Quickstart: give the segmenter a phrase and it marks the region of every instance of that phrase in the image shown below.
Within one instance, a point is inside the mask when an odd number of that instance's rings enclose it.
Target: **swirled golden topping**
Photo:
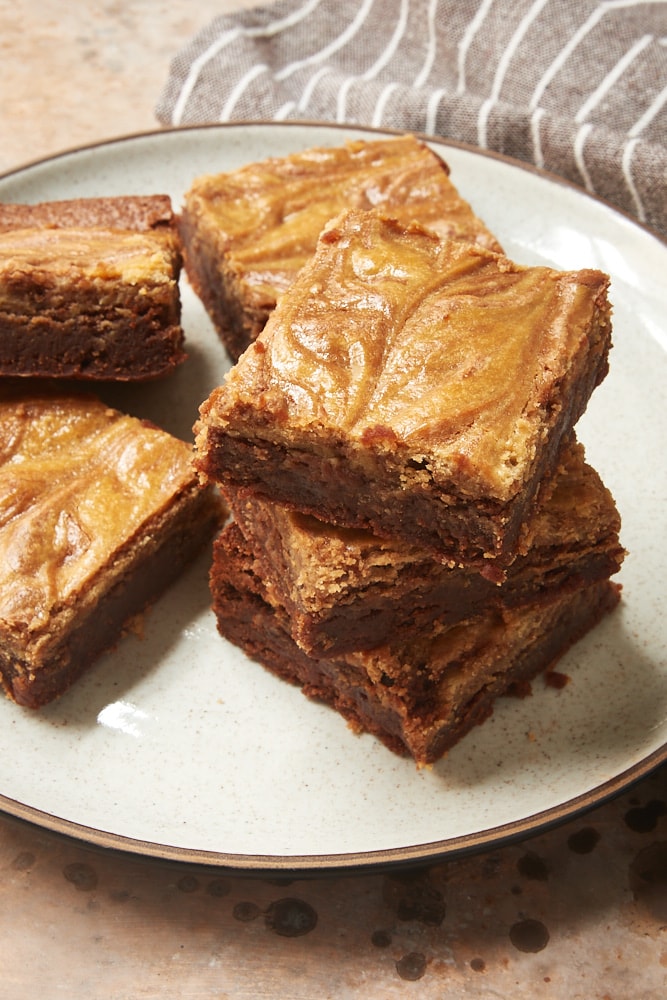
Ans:
[[[270,158],[224,174],[203,176],[195,181],[185,199],[186,210],[202,218],[214,231],[217,244],[228,256],[228,265],[247,286],[247,295],[255,294],[263,301],[285,290],[314,250],[318,236],[325,224],[345,208],[378,209],[405,222],[417,221],[446,237],[475,241],[499,250],[497,241],[458,192],[448,176],[448,168],[430,148],[412,136],[354,142],[338,147],[318,147],[280,158]]]
[[[109,282],[131,285],[146,284],[161,285],[175,282],[175,247],[173,234],[166,230],[139,233],[101,228],[25,228],[0,233],[0,272],[4,278],[0,290],[0,307],[11,309],[18,303],[23,311],[27,304],[22,275],[30,275],[35,309],[39,311],[36,289],[41,283],[47,293],[62,283],[70,284],[85,279],[86,283],[99,284]]]
[[[95,585],[96,574],[111,563],[151,518],[158,517],[177,493],[192,484],[191,447],[152,426],[122,414],[87,396],[46,396],[0,399],[0,617],[5,628],[28,634],[48,629],[50,617],[65,610],[81,588]]]
[[[507,500],[517,492],[557,411],[573,405],[570,397],[591,366],[596,381],[604,371],[610,334],[607,277],[598,271],[560,272],[544,267],[523,267],[478,246],[443,240],[415,224],[404,227],[374,214],[351,210],[330,223],[322,235],[316,255],[283,298],[257,343],[249,348],[202,410],[205,449],[205,424],[229,427],[232,434],[243,433],[243,422],[262,426],[261,435],[278,441],[284,432],[298,448],[300,434],[312,443],[332,435],[359,450],[368,447],[379,453],[401,452],[419,482],[419,467],[438,484],[455,483],[459,494]]]

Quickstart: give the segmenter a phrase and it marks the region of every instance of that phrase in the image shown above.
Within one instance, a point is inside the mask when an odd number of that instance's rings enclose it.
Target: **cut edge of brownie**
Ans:
[[[232,361],[236,361],[250,344],[259,336],[275,306],[275,299],[268,295],[265,303],[250,305],[243,301],[242,289],[237,276],[226,260],[224,250],[207,242],[198,229],[191,213],[183,210],[177,219],[186,276],[193,290],[203,304],[216,332]]]
[[[416,685],[412,690],[410,662],[404,665],[402,679],[372,674],[382,662],[382,652],[368,671],[364,653],[318,659],[308,656],[291,638],[283,613],[268,603],[262,581],[253,574],[248,549],[237,525],[231,523],[216,540],[210,578],[213,606],[220,634],[274,674],[302,688],[303,693],[336,709],[354,730],[371,732],[395,753],[412,757],[419,768],[436,762],[469,731],[491,714],[497,698],[516,689],[525,694],[528,683],[537,675],[553,668],[566,651],[618,604],[621,587],[607,580],[559,596],[545,605],[510,612],[506,621],[494,611],[490,631],[493,639],[484,640],[489,620],[483,616],[452,630],[480,628],[481,641],[472,633],[472,653],[464,651],[460,662],[442,663],[432,675],[428,663],[415,667]],[[457,696],[454,675],[464,675],[479,663],[482,671],[465,679]],[[514,637],[518,623],[526,634],[525,642]],[[497,642],[499,628],[504,641]]]
[[[254,573],[262,579],[272,604],[282,606],[289,615],[291,636],[310,656],[329,656],[380,645],[393,631],[415,635],[437,618],[444,624],[453,624],[491,606],[516,607],[553,598],[553,593],[571,591],[613,575],[620,569],[625,553],[619,538],[620,517],[612,496],[595,471],[585,461],[584,448],[576,442],[564,449],[552,493],[538,511],[532,526],[533,543],[508,567],[506,581],[499,586],[474,570],[449,567],[431,558],[429,553],[395,540],[389,542],[353,529],[338,528],[255,498],[240,500],[226,490],[232,513],[252,552]]]
[[[0,232],[21,228],[106,228],[142,232],[163,229],[174,231],[175,219],[170,196],[163,194],[144,195],[96,196],[55,200],[46,202],[28,203],[0,202]]]

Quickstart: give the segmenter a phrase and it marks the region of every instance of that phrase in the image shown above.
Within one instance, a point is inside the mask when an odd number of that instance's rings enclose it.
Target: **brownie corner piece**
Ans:
[[[164,591],[210,538],[225,515],[216,491],[200,487],[192,467],[191,446],[152,425],[108,407],[92,395],[32,391],[0,394],[0,600],[0,680],[8,696],[25,707],[38,708],[63,694],[102,652],[116,644],[126,624]]]
[[[166,376],[185,360],[179,281],[182,257],[170,199],[166,195],[75,199],[29,205],[1,204],[0,212],[0,375],[91,380],[142,381]]]

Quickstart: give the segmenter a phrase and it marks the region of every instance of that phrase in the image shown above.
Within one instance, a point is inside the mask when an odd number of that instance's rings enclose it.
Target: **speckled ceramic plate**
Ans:
[[[0,806],[6,811],[94,843],[139,853],[258,871],[346,868],[429,858],[490,845],[555,823],[606,799],[667,758],[667,665],[662,562],[665,549],[667,330],[665,307],[666,245],[629,219],[573,187],[509,161],[443,142],[434,144],[451,166],[452,179],[517,261],[569,268],[591,266],[610,272],[615,310],[615,345],[610,376],[596,392],[578,431],[589,457],[613,492],[624,520],[622,539],[630,553],[622,572],[624,599],[621,608],[571,651],[561,665],[572,681],[558,692],[538,681],[529,699],[500,701],[492,718],[470,734],[435,768],[419,772],[368,736],[354,736],[340,717],[264,671],[217,635],[208,603],[206,557],[148,614],[144,637],[128,637],[59,702],[35,714],[0,701]],[[336,144],[369,131],[334,126],[260,123],[199,128],[135,136],[63,154],[0,178],[0,199],[28,201],[87,195],[168,192],[177,204],[195,176],[317,144]],[[225,372],[227,359],[198,301],[184,282],[184,320],[191,358],[178,374],[158,385],[125,391],[109,400],[188,437],[200,403]]]

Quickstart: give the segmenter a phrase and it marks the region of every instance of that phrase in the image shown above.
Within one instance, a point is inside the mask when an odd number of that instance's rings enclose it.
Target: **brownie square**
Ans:
[[[319,234],[327,222],[346,207],[380,210],[405,222],[417,220],[445,237],[477,241],[498,251],[500,245],[450,181],[448,166],[424,143],[410,135],[366,141],[351,141],[339,147],[320,147],[243,166],[238,170],[196,178],[186,195],[179,219],[186,271],[192,285],[201,298],[229,354],[235,361],[258,335],[279,298],[314,251]]]
[[[100,653],[117,643],[127,622],[154,600],[179,574],[223,520],[223,506],[214,491],[200,488],[191,464],[192,447],[149,424],[111,409],[92,396],[55,393],[3,393],[0,399],[0,679],[7,694],[19,704],[35,709],[61,695],[91,664]]]
[[[404,225],[374,213],[349,210],[330,223],[320,237],[316,252],[281,298],[263,332],[201,406],[196,443],[198,469],[204,478],[224,483],[241,495],[256,495],[340,526],[360,528],[427,549],[440,561],[477,567],[498,581],[522,545],[522,532],[537,505],[540,489],[556,470],[561,444],[584,411],[591,393],[607,372],[611,327],[607,276],[595,270],[564,272],[545,267],[523,267],[481,246],[442,239],[417,224]]]
[[[0,204],[0,375],[103,380],[140,381],[165,376],[185,360],[179,282],[182,260],[170,200],[166,195],[76,199],[30,205]]]

